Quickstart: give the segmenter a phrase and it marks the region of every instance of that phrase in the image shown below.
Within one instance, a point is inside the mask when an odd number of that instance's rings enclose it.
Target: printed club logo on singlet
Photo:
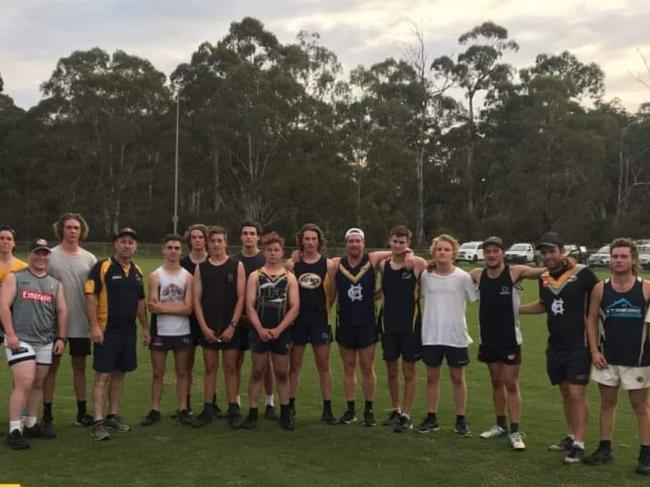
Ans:
[[[307,289],[311,290],[319,288],[322,282],[321,278],[318,274],[312,273],[304,273],[298,278],[298,282],[301,288]]]
[[[349,299],[353,302],[356,301],[362,301],[363,299],[363,291],[361,283],[356,285],[351,285],[348,290],[347,294]]]
[[[555,298],[557,299],[554,299],[551,305],[551,311],[552,311],[554,315],[563,315],[565,310],[564,307],[564,300],[560,298]]]
[[[605,308],[605,314],[607,318],[636,319],[643,318],[643,310],[639,307],[634,305],[624,298],[620,298]]]
[[[502,286],[499,294],[502,295],[511,295],[511,292],[509,287],[507,286]]]
[[[183,301],[184,297],[184,289],[174,283],[170,283],[168,286],[164,287],[161,291],[161,301],[166,302],[176,302]]]
[[[43,293],[39,291],[25,290],[21,290],[21,298],[24,300],[41,302],[47,304],[52,304],[53,300],[53,295],[49,293]]]
[[[401,279],[404,280],[410,280],[413,278],[413,274],[409,272],[405,271],[402,271],[401,274]]]

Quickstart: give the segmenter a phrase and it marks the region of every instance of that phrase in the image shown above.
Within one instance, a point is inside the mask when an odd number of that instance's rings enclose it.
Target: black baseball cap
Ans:
[[[44,238],[39,238],[30,243],[29,250],[29,252],[34,252],[38,250],[45,250],[51,253],[51,249],[47,240],[43,239]]]
[[[122,237],[127,235],[131,236],[134,240],[138,241],[138,236],[134,229],[130,227],[122,227],[114,236],[113,241],[115,241]]]
[[[563,242],[559,235],[555,232],[545,232],[539,240],[535,245],[536,249],[540,249],[543,247],[559,247],[557,248],[563,247]]]
[[[503,250],[505,250],[504,242],[503,241],[500,237],[496,236],[490,236],[485,239],[482,244],[483,248],[484,248],[489,245],[494,245],[502,249]]]

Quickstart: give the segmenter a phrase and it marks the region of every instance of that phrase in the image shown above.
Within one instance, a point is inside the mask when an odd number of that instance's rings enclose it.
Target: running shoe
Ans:
[[[354,410],[348,409],[345,412],[342,417],[341,415],[340,422],[343,424],[350,424],[357,421],[357,418]]]
[[[409,417],[408,417],[404,415],[400,415],[400,417],[397,423],[393,426],[393,431],[397,433],[404,433],[410,431],[412,428],[412,423]]]
[[[498,425],[493,425],[490,429],[481,433],[479,437],[483,439],[490,439],[505,436],[508,434],[508,429]]]
[[[525,444],[523,440],[524,434],[518,431],[509,434],[509,440],[513,450],[518,451],[522,451],[526,449]]]
[[[106,428],[114,430],[120,432],[127,432],[131,430],[130,426],[124,422],[123,418],[118,415],[109,415],[104,419],[103,423]]]
[[[146,417],[140,422],[140,425],[144,427],[150,426],[161,421],[161,415],[160,411],[157,411],[153,409],[151,410],[150,410]]]
[[[382,426],[395,426],[399,422],[401,414],[398,410],[393,410],[387,418],[382,422]]]
[[[583,460],[584,456],[584,449],[578,447],[573,445],[567,454],[564,459],[564,463],[568,465],[580,464]]]

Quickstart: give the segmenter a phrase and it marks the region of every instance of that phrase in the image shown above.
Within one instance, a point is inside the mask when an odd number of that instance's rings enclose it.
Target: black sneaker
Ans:
[[[562,452],[569,452],[573,445],[573,439],[567,435],[566,437],[559,441],[558,443],[550,445],[548,448],[549,451]]]
[[[399,411],[395,410],[393,410],[387,418],[382,422],[382,426],[394,426],[399,422],[400,416],[401,416]]]
[[[205,426],[209,424],[214,420],[215,416],[214,412],[210,412],[203,410],[197,417],[193,419],[191,424],[193,428],[200,428]]]
[[[257,416],[254,416],[249,413],[245,421],[241,424],[240,428],[242,429],[251,430],[256,428],[257,426]]]
[[[36,423],[31,427],[25,426],[22,433],[24,438],[31,439],[39,439],[43,438],[42,433],[41,424]]]
[[[289,412],[290,413],[285,416],[281,416],[279,422],[280,425],[283,429],[288,430],[294,430],[295,428],[295,419],[294,415]]]
[[[438,431],[440,428],[437,418],[432,418],[428,416],[420,423],[417,429],[417,432],[424,434],[428,433],[432,431]]]
[[[409,417],[404,415],[400,415],[398,422],[394,425],[393,430],[396,433],[404,433],[410,431],[412,428],[412,423]]]
[[[53,424],[53,420],[50,418],[43,418],[41,422],[40,429],[40,434],[41,434],[40,438],[45,439],[52,439],[56,437],[56,433],[54,431]]]
[[[221,419],[225,416],[224,415],[222,411],[216,402],[214,403],[213,404],[214,413],[213,417],[216,419]]]
[[[331,410],[332,409],[324,409],[321,417],[322,421],[329,425],[334,425],[338,424],[339,420],[333,414]]]
[[[264,415],[265,419],[272,421],[277,421],[278,417],[275,409],[274,406],[270,405],[266,405]],[[296,416],[295,415],[295,409],[292,409],[292,415]]]
[[[242,418],[241,411],[238,405],[234,407],[230,407],[227,413],[227,421],[229,426],[233,429],[240,429],[242,422]]]
[[[567,454],[564,459],[564,464],[570,465],[579,464],[583,462],[584,456],[584,449],[578,447],[573,445]]]
[[[161,416],[160,412],[152,409],[153,410],[150,410],[146,417],[140,422],[140,425],[144,427],[150,426],[154,424],[159,422],[161,420]]]
[[[473,435],[472,434],[467,423],[464,421],[460,422],[456,422],[454,430],[459,437],[464,438],[469,438]]]
[[[610,463],[613,461],[614,457],[613,457],[611,449],[597,449],[595,452],[588,456],[584,456],[583,463],[590,465],[598,465]]]
[[[181,410],[178,410],[175,416],[175,420],[182,425],[186,426],[188,425],[192,425],[192,417],[189,410],[185,409]]]
[[[364,413],[364,419],[363,424],[368,427],[372,427],[376,426],[376,419],[373,411],[371,410],[365,410]]]
[[[15,429],[8,434],[6,438],[7,444],[13,449],[17,450],[24,449],[28,449],[30,446],[29,442],[19,430]]]
[[[640,475],[650,475],[650,457],[645,456],[647,457],[640,457],[638,463],[637,467],[635,469],[635,473],[636,473]]]
[[[87,414],[82,414],[84,415],[77,415],[75,422],[75,425],[80,426],[87,427],[92,426],[93,422],[94,424],[94,419],[91,415]]]
[[[354,410],[348,409],[341,417],[339,421],[343,424],[350,424],[357,421],[357,418]]]

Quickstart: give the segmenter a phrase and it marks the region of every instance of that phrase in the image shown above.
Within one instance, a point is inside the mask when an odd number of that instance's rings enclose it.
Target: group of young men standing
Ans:
[[[168,351],[174,352],[178,408],[174,416],[180,423],[202,428],[222,414],[215,399],[220,350],[228,408],[225,415],[231,428],[256,428],[262,386],[266,387],[265,416],[289,430],[295,428],[296,402],[306,344],[312,344],[323,401],[322,420],[328,424],[356,422],[356,369],[360,367],[364,400],[363,424],[374,427],[375,345],[381,340],[393,410],[382,424],[402,433],[410,430],[416,383],[415,363],[422,358],[427,370],[427,414],[416,430],[423,434],[440,428],[437,414],[441,365],[446,360],[452,385],[456,416],[454,430],[461,437],[472,436],[465,414],[467,392],[463,368],[469,363],[469,338],[465,315],[466,302],[479,300],[480,342],[478,360],[487,364],[492,384],[496,424],[479,436],[488,439],[507,435],[514,450],[525,450],[520,424],[521,400],[518,381],[521,359],[520,314],[546,313],[548,329],[547,370],[551,383],[560,387],[568,435],[549,449],[565,452],[565,464],[611,462],[613,421],[619,384],[628,391],[638,423],[641,445],[637,473],[650,474],[650,409],[647,402],[650,383],[650,358],[647,317],[650,283],[638,277],[638,252],[632,240],[618,239],[612,243],[611,277],[601,283],[590,269],[565,258],[561,237],[550,231],[538,241],[544,268],[504,264],[504,242],[496,236],[484,240],[485,268],[465,272],[454,265],[459,242],[445,233],[433,239],[429,263],[409,249],[411,234],[403,225],[389,233],[389,250],[366,253],[364,231],[353,227],[345,233],[346,256],[329,259],[320,254],[326,242],[322,231],[316,224],[305,224],[296,237],[297,249],[284,264],[284,239],[274,232],[263,236],[259,224],[245,220],[240,227],[242,252],[230,257],[226,229],[193,224],[184,236],[166,235],[162,241],[163,264],[151,274],[146,298],[142,271],[132,261],[139,240],[134,229],[124,228],[114,236],[114,256],[100,261],[79,246],[89,229],[81,214],[65,214],[53,225],[60,244],[53,248],[42,238],[30,244],[27,264],[12,256],[15,234],[8,226],[0,228],[0,318],[4,328],[6,351],[14,382],[10,403],[9,445],[17,449],[29,447],[28,438],[54,438],[52,404],[56,371],[65,345],[69,343],[78,408],[77,424],[90,426],[93,439],[108,439],[111,432],[131,429],[118,414],[125,374],[136,368],[136,318],[140,321],[142,342],[150,348],[152,365],[151,409],[140,424],[147,427],[160,421],[162,385]],[[591,376],[599,385],[601,395],[600,444],[592,456],[583,454],[587,419],[586,386]],[[340,419],[333,414],[330,344],[335,336],[343,364],[343,386],[347,407]],[[203,410],[194,416],[189,402],[196,345],[203,349]],[[241,367],[246,349],[251,349],[252,367],[248,387],[249,409],[245,419],[241,412]],[[86,412],[85,358],[92,353],[95,373],[92,416]],[[539,284],[539,301],[521,305],[519,282],[535,278]],[[328,322],[329,309],[336,300],[336,334]],[[273,378],[280,401],[279,419],[273,405]],[[43,420],[36,421],[42,396]],[[377,317],[375,300],[383,300]],[[190,253],[182,258],[184,240]],[[400,371],[404,384],[400,394]]]

